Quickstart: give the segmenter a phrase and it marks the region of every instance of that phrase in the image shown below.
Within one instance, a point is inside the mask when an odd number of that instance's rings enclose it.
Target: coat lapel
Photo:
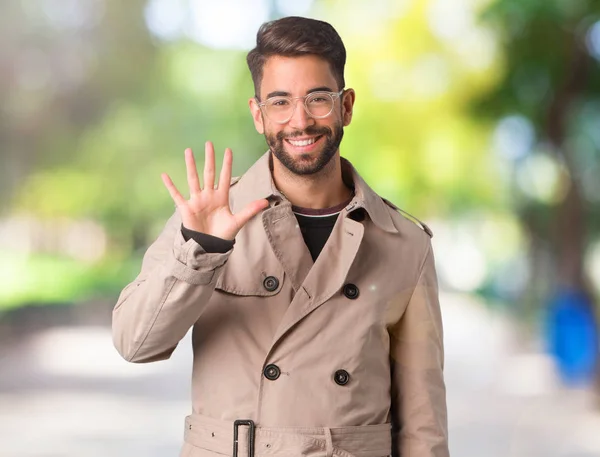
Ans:
[[[362,240],[364,229],[363,225],[346,217],[347,213],[345,209],[340,215],[329,238],[322,251],[301,285],[284,316],[279,326],[273,341],[273,346],[294,326],[309,314],[323,304],[335,294],[339,293],[346,279],[349,270],[355,258]]]
[[[264,212],[262,218],[264,227],[267,237],[275,255],[279,261],[292,284],[293,289],[297,293],[308,274],[313,264],[312,258],[303,238],[296,218],[291,209],[291,204],[285,200],[285,202]]]

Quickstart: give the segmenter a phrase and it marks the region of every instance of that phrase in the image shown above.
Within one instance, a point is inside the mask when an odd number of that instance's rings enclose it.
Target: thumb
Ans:
[[[263,210],[268,207],[268,200],[264,199],[260,199],[250,203],[242,210],[234,216],[236,219],[238,227],[242,227],[252,218],[256,215]]]

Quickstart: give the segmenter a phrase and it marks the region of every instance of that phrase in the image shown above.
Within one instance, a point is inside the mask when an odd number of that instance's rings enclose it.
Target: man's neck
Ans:
[[[273,179],[276,186],[294,206],[313,209],[331,208],[348,200],[352,194],[352,190],[345,185],[342,178],[341,164],[339,151],[322,170],[315,174],[303,176],[293,174],[273,157]]]

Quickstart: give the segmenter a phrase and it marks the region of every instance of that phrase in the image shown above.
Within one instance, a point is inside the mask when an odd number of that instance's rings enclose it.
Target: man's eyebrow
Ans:
[[[307,91],[307,95],[308,93],[317,92],[332,92],[334,91],[330,88],[326,86],[322,86],[314,88],[313,88]]]
[[[277,97],[283,96],[286,97],[291,97],[291,93],[284,91],[274,91],[267,94],[266,98]],[[333,92],[331,88],[327,86],[319,86],[319,87],[308,89],[307,94],[315,92],[323,92],[321,91],[329,92]]]
[[[277,97],[281,96],[288,97],[291,95],[289,92],[281,91],[273,91],[275,92],[270,92],[266,97],[267,99],[273,97]]]

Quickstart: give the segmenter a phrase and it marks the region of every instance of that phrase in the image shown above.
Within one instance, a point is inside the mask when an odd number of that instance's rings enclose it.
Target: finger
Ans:
[[[214,146],[209,140],[205,145],[205,154],[204,177],[204,189],[214,189],[215,171],[215,161]]]
[[[248,221],[256,215],[263,210],[268,207],[269,203],[266,199],[261,199],[250,203],[241,211],[234,216],[239,228],[243,227]]]
[[[190,194],[199,193],[201,190],[197,170],[195,159],[192,151],[189,147],[185,151],[185,158],[187,174],[188,186],[189,186]]]
[[[169,192],[176,206],[180,206],[185,204],[186,200],[184,198],[179,192],[173,183],[171,179],[167,174],[163,173],[161,177],[165,186]]]
[[[232,152],[230,148],[226,148],[224,155],[219,181],[218,188],[227,194],[230,186],[232,170]]]

